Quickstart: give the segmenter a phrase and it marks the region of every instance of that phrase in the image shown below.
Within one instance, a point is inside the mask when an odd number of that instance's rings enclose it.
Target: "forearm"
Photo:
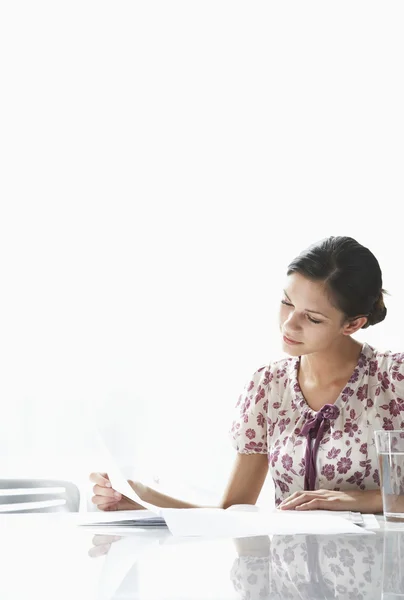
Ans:
[[[357,501],[358,505],[358,512],[367,513],[383,513],[383,508],[382,495],[380,489],[376,490],[358,491],[347,492]]]
[[[142,500],[149,503],[162,508],[214,508],[194,504],[169,496],[142,484],[138,484],[134,482],[130,481],[131,486]]]

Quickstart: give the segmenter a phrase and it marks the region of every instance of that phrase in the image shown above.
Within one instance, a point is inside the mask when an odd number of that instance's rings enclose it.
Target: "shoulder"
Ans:
[[[380,350],[368,345],[367,346],[367,355],[369,363],[369,377],[374,379],[384,392],[390,390],[394,393],[398,393],[404,395],[404,352],[395,352],[388,350]]]
[[[390,350],[383,350],[377,349],[367,344],[366,345],[366,353],[369,363],[370,376],[380,372],[387,371],[400,372],[404,371],[404,352],[394,352]]]

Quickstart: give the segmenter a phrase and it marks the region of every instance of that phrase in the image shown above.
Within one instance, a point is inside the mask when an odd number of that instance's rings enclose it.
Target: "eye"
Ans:
[[[308,319],[313,323],[316,324],[320,324],[321,322],[322,321],[318,321],[313,319],[308,315],[307,314]]]
[[[308,315],[306,315],[309,321],[315,324],[321,324],[322,322],[323,321],[319,321],[312,318],[307,314]],[[293,305],[285,300],[282,300],[281,303],[287,306],[293,306]]]

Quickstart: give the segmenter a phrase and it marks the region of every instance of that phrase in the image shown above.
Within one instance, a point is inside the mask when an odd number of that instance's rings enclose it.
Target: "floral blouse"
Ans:
[[[365,342],[357,364],[351,377],[333,405],[327,405],[317,412],[308,406],[298,382],[299,357],[284,358],[259,368],[245,387],[236,404],[236,413],[230,432],[233,445],[239,453],[259,453],[268,455],[269,470],[274,481],[276,506],[293,493],[303,489],[359,490],[372,490],[380,487],[374,432],[379,429],[404,429],[404,353],[380,352]],[[316,445],[313,469],[311,474],[305,464],[314,457],[309,454]]]

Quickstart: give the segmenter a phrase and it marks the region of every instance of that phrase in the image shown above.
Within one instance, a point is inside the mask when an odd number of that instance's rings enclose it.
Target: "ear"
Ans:
[[[358,316],[357,318],[351,319],[344,325],[342,334],[347,335],[351,335],[357,331],[365,325],[367,321],[368,320],[366,316]]]

